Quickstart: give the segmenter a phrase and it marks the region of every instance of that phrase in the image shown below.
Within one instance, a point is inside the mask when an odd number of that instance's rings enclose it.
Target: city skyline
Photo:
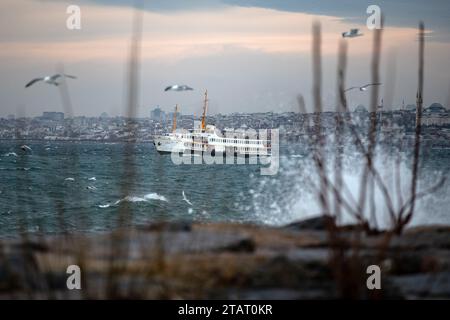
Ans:
[[[261,114],[268,113],[279,114],[288,113],[309,114],[314,113],[314,110],[304,113],[299,110],[293,111],[269,111],[241,112],[237,111],[226,113],[222,113],[206,114],[208,116],[242,114]],[[158,109],[163,113],[165,117],[173,115],[175,109],[165,109],[159,105],[152,107],[147,107],[148,114],[142,114],[137,116],[136,119],[153,118],[152,113]],[[403,103],[402,105],[385,109],[380,106],[377,108],[376,112],[383,111],[411,111],[410,108],[416,108],[416,105],[412,103]],[[122,117],[126,118],[126,116],[120,115],[111,115],[105,111],[100,111],[100,114],[94,115],[88,115],[80,114],[71,116],[70,118],[82,117],[95,118],[107,118]],[[24,116],[25,118],[27,117],[34,118],[45,117],[45,114],[62,114],[64,119],[67,119],[66,115],[63,111],[45,110],[41,114]],[[361,111],[361,107],[365,111],[369,112],[368,108],[364,105],[360,104],[353,107],[347,112],[356,112]],[[434,102],[429,105],[424,106],[424,111],[431,107],[431,106],[438,105],[450,112],[450,109],[438,102]],[[185,113],[178,111],[177,114],[185,116],[192,116],[200,118],[202,114],[189,113]],[[16,118],[16,114],[9,114],[5,116],[0,116],[0,118]],[[333,109],[325,110],[322,112],[337,112]]]

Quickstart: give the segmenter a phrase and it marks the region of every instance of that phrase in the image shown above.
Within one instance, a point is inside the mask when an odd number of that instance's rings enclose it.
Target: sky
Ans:
[[[312,110],[312,90],[311,31],[314,20],[320,22],[322,31],[323,92],[323,105],[326,110],[334,110],[336,103],[336,75],[338,47],[342,32],[358,27],[364,36],[346,40],[348,47],[347,87],[363,85],[370,81],[373,32],[366,27],[366,9],[369,4],[379,5],[385,18],[382,40],[381,77],[380,97],[392,101],[386,108],[400,108],[404,100],[406,104],[414,103],[417,87],[417,26],[420,19],[426,23],[426,54],[424,100],[425,106],[438,101],[448,108],[450,99],[450,1],[444,0],[419,1],[413,0],[370,1],[360,0],[245,0],[154,0],[143,2],[144,19],[141,58],[138,115],[146,118],[158,104],[164,111],[171,111],[178,102],[183,114],[201,114],[203,91],[209,89],[209,114],[240,112],[298,112],[297,95],[303,95],[308,111]],[[104,111],[113,116],[125,114],[127,57],[129,50],[134,0],[2,0],[0,4],[0,118],[10,114],[33,116],[39,115],[44,111],[63,111],[59,89],[41,82],[25,90],[24,85],[31,79],[55,73],[59,66],[63,66],[66,73],[76,75],[77,79],[68,79],[68,86],[75,115],[98,116]],[[66,7],[77,4],[81,10],[81,30],[68,30]],[[360,104],[369,105],[370,93],[356,91],[348,92],[347,96],[351,109]],[[172,84],[186,84],[196,89],[189,92],[164,92],[164,88]]]

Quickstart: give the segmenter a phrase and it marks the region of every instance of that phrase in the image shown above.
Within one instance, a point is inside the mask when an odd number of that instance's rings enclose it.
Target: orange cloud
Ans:
[[[210,11],[193,11],[166,13],[145,12],[142,51],[142,59],[159,59],[169,63],[187,57],[219,54],[229,47],[233,47],[270,53],[309,53],[311,49],[311,26],[314,19],[321,19],[323,31],[323,41],[322,52],[326,55],[336,55],[341,32],[351,27],[337,18],[259,8],[229,7],[225,9]],[[131,16],[130,8],[89,5],[82,6],[82,31],[69,31],[65,29],[65,4],[49,2],[45,3],[45,12],[41,11],[43,4],[26,2],[22,4],[27,10],[23,10],[23,18],[20,10],[16,9],[21,26],[19,39],[4,42],[0,54],[1,59],[49,59],[70,62],[101,59],[106,60],[124,61],[128,51]],[[384,33],[384,45],[413,46],[416,30],[405,28],[389,28]],[[359,25],[366,36],[350,40],[350,49],[352,54],[371,53],[372,32]],[[25,0],[14,0],[14,7],[19,4]],[[36,10],[30,10],[30,6],[34,6]]]

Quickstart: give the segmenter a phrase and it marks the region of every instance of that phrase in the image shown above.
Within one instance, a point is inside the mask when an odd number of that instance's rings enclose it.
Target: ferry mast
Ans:
[[[207,92],[207,90],[206,89],[204,96],[205,96],[204,101],[203,112],[201,126],[201,130],[204,131],[206,130],[206,115],[208,103]]]
[[[174,115],[173,118],[173,125],[172,132],[175,132],[176,131],[177,121],[176,123],[177,119],[176,117],[177,117],[178,108],[178,104],[176,104],[175,109]]]

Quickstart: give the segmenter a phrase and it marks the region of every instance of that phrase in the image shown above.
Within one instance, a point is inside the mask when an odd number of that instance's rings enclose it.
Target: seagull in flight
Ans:
[[[194,89],[186,85],[173,85],[171,86],[166,87],[164,91],[185,91],[192,90]]]
[[[76,77],[71,75],[63,74],[54,74],[56,75],[42,77],[40,78],[36,78],[27,83],[25,87],[26,88],[30,87],[32,85],[37,82],[42,81],[48,84],[51,84],[57,86],[60,84],[57,80],[60,78],[64,77],[74,79],[76,79]]]
[[[184,190],[182,190],[183,201],[184,200],[186,202],[191,206],[193,206],[193,205],[187,198],[184,192]]]
[[[29,146],[25,145],[22,145],[21,148],[24,152],[31,152],[32,150]]]
[[[363,92],[364,91],[366,91],[368,87],[377,85],[381,85],[381,83],[373,83],[371,84],[367,84],[363,86],[359,87],[352,87],[345,90],[343,91],[346,92],[354,89],[358,89]]]
[[[359,29],[350,29],[350,31],[344,32],[342,33],[342,37],[345,38],[352,38],[364,35],[361,33],[359,33]]]

